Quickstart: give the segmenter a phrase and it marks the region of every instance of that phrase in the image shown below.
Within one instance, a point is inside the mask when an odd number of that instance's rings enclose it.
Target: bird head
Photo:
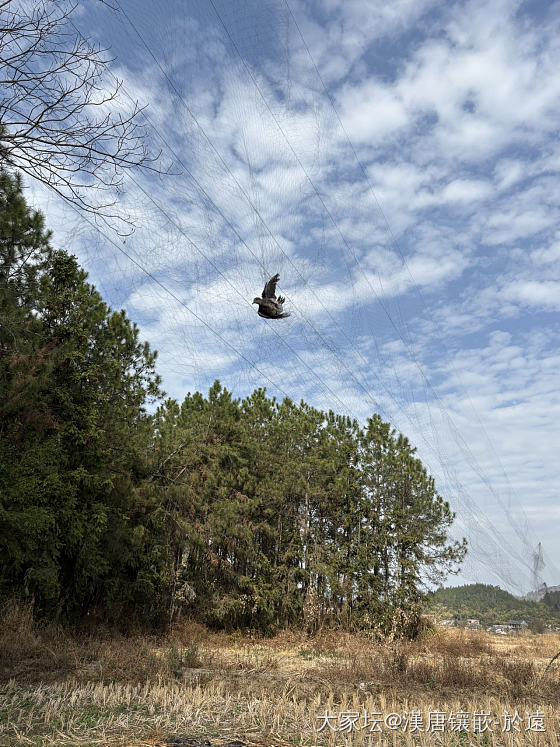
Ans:
[[[260,304],[262,300],[260,297],[255,297],[252,303],[253,304]]]

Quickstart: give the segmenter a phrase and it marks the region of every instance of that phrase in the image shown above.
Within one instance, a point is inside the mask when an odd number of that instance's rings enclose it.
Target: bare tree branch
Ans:
[[[80,35],[72,21],[77,5],[63,0],[35,0],[33,4],[8,1],[0,2],[0,167],[17,169],[46,185],[78,208],[93,214],[115,227],[115,219],[126,225],[128,217],[117,213],[116,205],[126,171],[138,167],[159,171],[159,154],[152,156],[147,153],[144,127],[139,122],[140,107],[137,103],[126,108],[120,91],[121,82],[109,82],[109,66],[113,61],[102,48]]]

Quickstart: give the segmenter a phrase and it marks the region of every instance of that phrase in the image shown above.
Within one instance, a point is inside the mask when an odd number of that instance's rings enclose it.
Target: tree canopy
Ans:
[[[279,402],[261,389],[239,399],[216,382],[207,394],[189,393],[181,403],[163,397],[155,367],[156,356],[123,311],[110,310],[72,255],[54,249],[42,215],[26,206],[19,178],[0,172],[0,498],[0,595],[33,598],[41,613],[73,621],[92,613],[110,621],[162,625],[185,613],[217,628],[251,627],[268,632],[282,626],[302,626],[311,631],[324,624],[413,633],[426,593],[426,580],[441,581],[462,561],[467,546],[447,537],[454,515],[406,438],[374,414],[364,423],[287,398]]]

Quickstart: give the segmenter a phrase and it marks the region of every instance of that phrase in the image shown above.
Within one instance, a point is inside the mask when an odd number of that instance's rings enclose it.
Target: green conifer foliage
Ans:
[[[19,178],[0,173],[0,596],[34,599],[38,612],[73,621],[89,614],[109,621],[163,626],[185,614],[218,628],[250,627],[267,633],[284,626],[298,626],[312,632],[325,625],[414,634],[426,595],[426,580],[439,582],[462,561],[466,543],[447,540],[454,516],[407,440],[374,414],[363,426],[350,418],[287,399],[279,403],[260,388],[241,400],[216,382],[207,394],[189,393],[181,404],[161,397],[154,355],[124,311],[115,312],[106,305],[72,255],[53,249],[41,215],[26,206]],[[161,403],[153,416],[146,410],[157,399]]]
[[[96,608],[116,618],[141,595],[150,597],[158,585],[143,566],[150,544],[142,541],[146,510],[139,487],[148,470],[145,453],[151,437],[151,421],[144,408],[149,399],[158,395],[159,380],[154,371],[155,356],[147,344],[138,342],[138,330],[123,313],[109,310],[73,257],[51,249],[41,216],[29,210],[23,200],[19,180],[2,173],[0,184],[2,211],[0,221],[1,272],[2,356],[0,372],[0,491],[0,551],[6,560],[1,569],[1,589],[34,598],[39,608],[72,620]]]
[[[267,631],[294,624],[312,631],[325,624],[357,629],[375,627],[385,633],[413,633],[417,628],[428,580],[437,581],[456,568],[466,552],[465,542],[448,542],[447,533],[454,516],[407,441],[375,414],[362,429],[356,421],[286,399],[279,403],[259,389],[243,400],[236,400],[216,381],[206,399],[199,394],[188,395],[180,408],[170,401],[157,413],[157,452],[162,465],[157,484],[168,509],[178,589],[188,589],[187,611],[210,625],[224,628],[252,627]]]

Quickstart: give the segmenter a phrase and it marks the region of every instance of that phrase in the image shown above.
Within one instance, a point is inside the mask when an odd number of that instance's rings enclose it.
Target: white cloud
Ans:
[[[510,159],[501,159],[496,165],[494,172],[498,189],[508,189],[522,179],[527,175],[526,168],[526,164],[518,160]]]
[[[441,193],[441,198],[443,202],[472,203],[488,198],[493,192],[492,186],[488,182],[480,180],[464,179],[455,179],[447,184],[443,189]]]
[[[358,86],[348,87],[339,94],[338,98],[345,129],[351,140],[370,144],[382,141],[388,134],[394,137],[395,132],[411,123],[411,119],[401,99],[389,88],[374,81],[367,81]]]
[[[541,247],[531,252],[531,260],[537,265],[554,265],[560,261],[560,232],[557,232],[556,239],[550,245]]]
[[[524,280],[522,281],[515,281],[505,286],[502,291],[503,296],[508,300],[521,303],[531,307],[538,307],[546,309],[560,310],[560,281],[544,281]]]

